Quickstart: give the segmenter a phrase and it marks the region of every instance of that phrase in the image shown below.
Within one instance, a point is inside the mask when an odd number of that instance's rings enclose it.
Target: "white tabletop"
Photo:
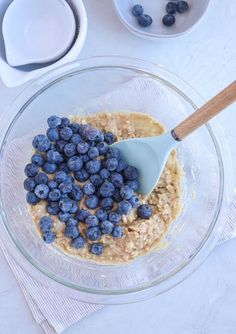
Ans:
[[[130,56],[147,59],[162,65],[186,80],[206,98],[209,98],[235,79],[236,67],[236,46],[235,42],[236,20],[236,0],[212,0],[208,12],[198,27],[189,35],[176,39],[171,39],[154,42],[141,39],[133,35],[123,27],[117,18],[113,8],[111,0],[85,0],[85,4],[88,15],[89,25],[88,38],[80,57],[97,55],[112,54]],[[104,309],[83,320],[66,331],[67,334],[78,333],[108,333],[117,334],[122,332],[132,334],[154,333],[165,334],[236,334],[236,319],[235,315],[236,303],[236,238],[217,247],[197,272],[171,291],[148,301],[136,304],[117,306],[108,306]],[[21,291],[2,254],[0,252],[0,334],[22,333],[27,334],[38,334],[43,333],[42,329],[35,323]],[[234,107],[223,113],[219,118],[226,132],[232,152],[234,167],[236,176],[236,135],[235,128],[236,116]],[[0,82],[0,104],[2,108],[16,95],[19,89],[6,89]]]

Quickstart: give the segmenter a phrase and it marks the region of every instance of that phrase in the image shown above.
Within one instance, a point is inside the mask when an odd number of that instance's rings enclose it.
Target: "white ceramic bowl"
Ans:
[[[164,26],[162,22],[162,17],[166,14],[165,5],[170,1],[166,0],[113,0],[114,6],[120,20],[126,28],[132,32],[140,37],[152,39],[155,39],[181,36],[191,31],[201,19],[205,13],[211,0],[187,0],[190,6],[190,10],[182,14],[176,13],[176,21],[174,25],[170,27]],[[139,4],[143,6],[145,14],[149,14],[153,18],[153,22],[151,26],[144,28],[139,26],[137,22],[137,18],[133,16],[131,12],[132,8],[135,4]]]

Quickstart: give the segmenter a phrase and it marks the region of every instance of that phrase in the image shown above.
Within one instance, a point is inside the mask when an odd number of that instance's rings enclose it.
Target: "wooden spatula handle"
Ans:
[[[236,101],[236,81],[235,81],[227,87],[195,112],[176,127],[172,131],[174,137],[178,140],[182,140],[191,133],[204,124],[219,113],[224,109],[235,101]]]

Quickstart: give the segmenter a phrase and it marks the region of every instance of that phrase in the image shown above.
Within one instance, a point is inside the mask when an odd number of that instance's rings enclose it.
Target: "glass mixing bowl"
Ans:
[[[39,278],[46,285],[60,292],[87,302],[104,304],[133,302],[158,294],[174,286],[193,272],[215,246],[224,225],[230,194],[231,161],[227,143],[219,123],[214,120],[194,133],[181,143],[178,149],[178,158],[184,170],[182,203],[183,207],[180,215],[170,228],[163,243],[163,247],[130,263],[122,265],[98,265],[63,253],[55,247],[46,245],[38,235],[28,211],[23,187],[24,173],[24,166],[30,159],[32,152],[31,142],[34,135],[45,131],[47,118],[52,114],[64,116],[103,111],[112,112],[117,110],[143,112],[147,113],[171,128],[192,112],[203,103],[202,98],[186,83],[161,67],[140,60],[117,57],[97,57],[66,65],[53,71],[33,82],[25,89],[11,105],[8,115],[15,115],[6,131],[1,147],[1,193],[0,206],[2,223],[0,229],[1,237],[6,248],[19,264],[35,278]]]

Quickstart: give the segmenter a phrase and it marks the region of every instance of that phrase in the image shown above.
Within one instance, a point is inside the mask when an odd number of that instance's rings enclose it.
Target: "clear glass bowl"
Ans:
[[[0,226],[1,237],[5,246],[18,263],[35,278],[39,278],[48,286],[58,291],[87,302],[104,304],[133,302],[158,294],[174,286],[194,271],[214,247],[223,228],[230,195],[231,161],[227,143],[219,123],[215,120],[200,129],[179,145],[178,157],[184,169],[183,198],[183,209],[178,219],[171,227],[165,238],[165,246],[126,265],[99,265],[76,258],[63,253],[53,246],[46,245],[38,235],[27,208],[23,186],[24,175],[23,170],[32,153],[31,142],[33,135],[45,131],[47,117],[54,113],[63,116],[78,114],[84,112],[113,111],[122,110],[148,113],[171,128],[203,103],[202,98],[186,83],[161,67],[135,59],[116,57],[97,57],[66,65],[53,71],[33,82],[26,89],[11,105],[9,114],[15,116],[6,132],[1,148],[1,195],[0,206],[2,222]],[[139,86],[140,94],[135,95],[131,85],[138,80],[149,81],[153,91]],[[110,92],[120,88],[124,84],[128,85],[121,98],[114,101]],[[101,106],[98,101],[102,97]]]

